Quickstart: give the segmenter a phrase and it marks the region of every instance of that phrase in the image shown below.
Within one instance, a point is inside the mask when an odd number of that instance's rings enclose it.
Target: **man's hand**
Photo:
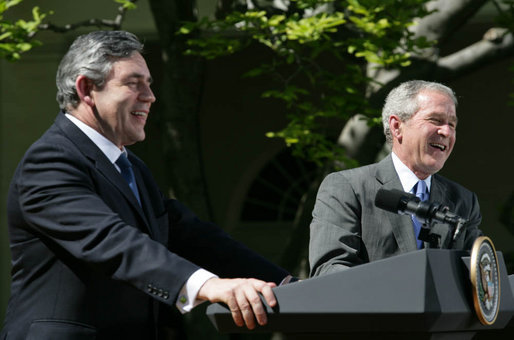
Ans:
[[[213,278],[206,281],[199,291],[197,298],[203,300],[207,300],[211,302],[223,302],[229,307],[235,324],[240,327],[246,324],[248,329],[252,329],[256,327],[255,319],[259,325],[264,325],[268,322],[266,312],[258,293],[261,293],[270,307],[274,307],[277,302],[272,290],[277,284],[254,279],[227,279]]]

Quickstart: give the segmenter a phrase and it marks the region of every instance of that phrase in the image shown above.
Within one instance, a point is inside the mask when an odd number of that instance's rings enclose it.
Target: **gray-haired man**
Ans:
[[[312,220],[309,256],[312,276],[335,272],[353,266],[416,250],[425,245],[417,239],[415,221],[410,216],[394,214],[375,207],[374,200],[379,189],[394,189],[414,193],[419,189],[433,201],[449,207],[452,212],[469,221],[462,234],[451,247],[458,249],[470,249],[475,239],[483,233],[477,228],[482,219],[476,195],[460,185],[437,174],[453,150],[456,138],[457,117],[456,112],[457,101],[452,89],[438,83],[415,80],[401,84],[391,91],[386,100],[382,113],[384,131],[387,141],[392,144],[392,153],[378,163],[358,168],[332,173],[325,178],[319,189]],[[433,232],[440,236],[443,247],[448,245],[451,237],[451,228],[444,224],[437,224]]]
[[[200,221],[194,214],[176,200],[168,199],[162,195],[145,164],[125,147],[145,139],[145,126],[152,104],[156,99],[150,87],[152,78],[142,54],[142,45],[133,34],[121,31],[98,31],[77,38],[61,62],[57,73],[58,101],[62,111],[44,135],[29,148],[16,170],[10,186],[7,209],[12,265],[11,295],[0,339],[161,339],[160,331],[168,322],[161,312],[167,308],[177,308],[185,313],[202,301],[223,302],[229,306],[236,324],[250,328],[267,323],[266,315],[259,292],[271,306],[277,304],[271,288],[282,281],[288,273],[236,242],[214,225]]]

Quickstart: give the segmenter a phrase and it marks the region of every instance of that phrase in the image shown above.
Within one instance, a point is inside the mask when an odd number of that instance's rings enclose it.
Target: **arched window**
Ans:
[[[314,178],[316,171],[316,164],[293,156],[290,149],[286,148],[268,163],[259,173],[253,182],[246,196],[243,206],[240,220],[245,222],[256,221],[291,222],[293,221],[302,197],[307,191],[310,184]]]

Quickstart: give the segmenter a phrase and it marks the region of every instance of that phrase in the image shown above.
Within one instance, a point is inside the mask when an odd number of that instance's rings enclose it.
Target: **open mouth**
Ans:
[[[138,111],[135,111],[131,112],[131,114],[139,117],[147,117],[148,114],[146,112]]]
[[[434,143],[429,143],[429,145],[442,151],[445,151],[447,147],[448,146],[442,145],[444,144]]]

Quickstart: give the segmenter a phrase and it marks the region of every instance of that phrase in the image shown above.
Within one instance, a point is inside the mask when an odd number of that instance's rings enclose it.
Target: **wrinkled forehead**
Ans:
[[[126,58],[121,58],[112,63],[111,71],[109,77],[112,78],[141,78],[151,83],[153,80],[150,73],[145,60],[140,53],[135,52],[130,56]]]
[[[448,120],[457,122],[456,105],[453,98],[446,93],[440,91],[432,90],[425,90],[420,92],[417,96],[418,112],[422,111],[426,114],[429,114],[440,117],[445,116]]]
[[[456,105],[455,98],[448,93],[435,89],[424,89],[420,91],[419,92],[416,97],[419,103],[419,101],[421,101],[432,100],[440,102],[448,102],[448,104],[451,104],[455,109]]]

